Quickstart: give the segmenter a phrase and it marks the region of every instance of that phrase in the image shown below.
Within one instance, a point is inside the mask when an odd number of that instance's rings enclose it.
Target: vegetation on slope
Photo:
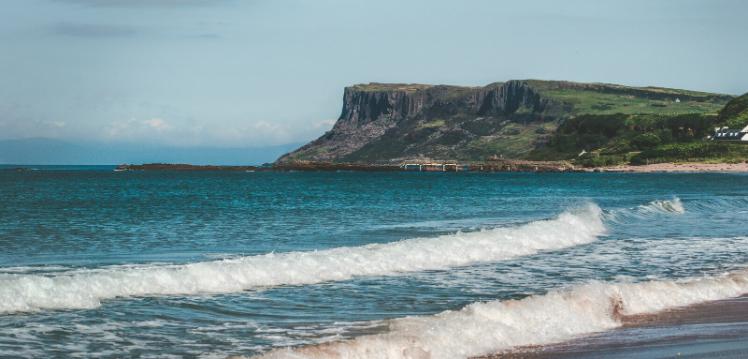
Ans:
[[[582,115],[568,119],[562,123],[547,145],[532,152],[529,157],[535,159],[573,159],[576,163],[588,166],[603,166],[627,163],[640,164],[663,162],[686,162],[697,161],[734,162],[748,160],[748,145],[737,142],[716,142],[709,139],[715,127],[726,126],[735,129],[740,129],[748,124],[748,96],[744,95],[729,102],[717,115],[700,113],[674,114],[628,114],[622,113],[590,115]]]
[[[741,129],[747,125],[748,125],[748,93],[736,98],[735,98],[729,102],[725,106],[719,113],[720,122],[729,127],[735,129]]]

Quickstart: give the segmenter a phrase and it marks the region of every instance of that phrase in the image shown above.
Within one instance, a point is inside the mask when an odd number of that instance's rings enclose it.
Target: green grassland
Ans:
[[[357,91],[372,92],[400,91],[409,92],[413,92],[426,89],[433,87],[433,85],[419,84],[409,84],[399,83],[395,84],[391,83],[369,83],[367,84],[359,84],[349,87],[352,89]]]
[[[691,113],[717,113],[722,107],[724,103],[711,101],[711,98],[687,97],[680,98],[678,94],[670,94],[671,98],[655,98],[639,97],[632,94],[623,93],[607,93],[590,90],[570,89],[552,89],[550,90],[542,90],[541,94],[550,98],[572,105],[572,110],[567,114],[571,115],[592,114],[654,114],[673,115]]]

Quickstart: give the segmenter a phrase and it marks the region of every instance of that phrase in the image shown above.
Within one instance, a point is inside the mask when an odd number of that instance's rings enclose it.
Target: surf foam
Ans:
[[[94,270],[81,270],[48,275],[32,274],[0,274],[0,313],[31,311],[43,309],[82,309],[99,307],[102,300],[121,297],[231,293],[256,288],[284,285],[298,285],[345,280],[361,276],[379,276],[418,271],[439,269],[504,260],[548,250],[554,250],[591,242],[605,231],[600,208],[592,203],[581,209],[564,212],[554,219],[538,221],[515,227],[506,227],[467,233],[459,233],[432,238],[418,238],[383,244],[374,244],[357,247],[343,247],[318,251],[260,255],[179,265],[161,265],[117,267]]]
[[[675,197],[671,200],[656,200],[651,202],[647,205],[640,207],[643,211],[651,210],[669,213],[674,213],[681,214],[685,213],[685,209],[679,197]]]
[[[610,221],[619,223],[648,218],[654,215],[679,215],[683,214],[687,211],[679,197],[674,197],[670,200],[654,200],[646,204],[631,208],[606,211],[604,215],[605,219]]]
[[[549,344],[571,339],[581,335],[612,329],[621,326],[621,316],[652,313],[668,309],[709,301],[736,297],[748,292],[748,269],[713,277],[695,278],[679,281],[654,281],[638,283],[608,283],[596,282],[519,300],[497,301],[472,304],[458,311],[448,311],[432,316],[414,317],[392,320],[389,331],[383,334],[366,336],[347,341],[290,349],[275,350],[259,357],[264,359],[363,358],[370,359],[427,358],[432,359],[465,358],[499,352],[521,346]]]

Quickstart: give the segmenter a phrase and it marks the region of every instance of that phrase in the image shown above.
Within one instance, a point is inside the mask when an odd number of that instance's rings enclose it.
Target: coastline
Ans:
[[[455,166],[453,170],[423,170],[423,172],[595,172],[618,173],[748,173],[748,162],[734,163],[713,163],[695,162],[673,163],[661,163],[645,165],[625,165],[585,168],[576,167],[567,162],[559,161],[539,161],[506,160],[502,161],[493,161]],[[221,166],[178,164],[167,164],[161,163],[134,165],[123,164],[116,167],[115,171],[233,171],[258,172],[319,171],[398,172],[415,172],[406,165],[383,164],[339,163],[313,162],[299,162],[275,164],[271,166]]]
[[[696,358],[716,357],[726,359],[748,357],[748,296],[703,303],[652,314],[622,317],[623,327],[614,330],[551,345],[521,348],[506,352],[475,358],[476,359],[526,359],[573,358],[588,359],[604,357],[609,358]]]
[[[740,163],[709,163],[695,162],[687,163],[661,163],[645,165],[624,165],[595,168],[588,170],[594,172],[636,173],[735,173],[748,172],[748,163],[744,162]]]

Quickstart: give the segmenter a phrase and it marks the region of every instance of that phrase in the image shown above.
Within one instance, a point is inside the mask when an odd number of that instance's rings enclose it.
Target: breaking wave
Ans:
[[[642,212],[653,211],[657,211],[661,212],[682,214],[685,213],[685,209],[681,201],[678,197],[675,197],[671,200],[657,200],[653,201],[646,205],[639,207]]]
[[[124,266],[43,274],[0,273],[0,314],[48,309],[82,309],[99,307],[102,300],[123,297],[137,297],[163,295],[187,295],[229,293],[258,288],[285,285],[298,285],[345,280],[361,276],[379,276],[418,271],[440,269],[502,260],[588,243],[605,232],[601,209],[592,203],[580,209],[564,212],[554,219],[537,221],[514,227],[505,227],[467,233],[458,233],[432,238],[417,238],[382,244],[374,244],[357,247],[343,247],[319,251],[261,255],[177,265]]]
[[[674,197],[670,200],[653,200],[646,204],[631,208],[606,211],[604,216],[606,220],[619,223],[648,218],[654,215],[660,215],[665,214],[669,215],[673,214],[677,215],[684,214],[686,210],[679,197]]]
[[[748,292],[748,270],[742,270],[718,276],[698,278],[677,281],[655,281],[636,283],[610,283],[596,282],[517,300],[497,301],[472,304],[458,311],[447,311],[433,316],[413,317],[391,320],[388,333],[364,336],[352,340],[297,348],[276,350],[260,357],[265,359],[300,358],[365,358],[369,359],[384,358],[392,359],[401,358],[463,358],[499,352],[521,346],[549,344],[571,339],[578,336],[620,327],[622,316],[652,313],[703,302],[736,297]]]

